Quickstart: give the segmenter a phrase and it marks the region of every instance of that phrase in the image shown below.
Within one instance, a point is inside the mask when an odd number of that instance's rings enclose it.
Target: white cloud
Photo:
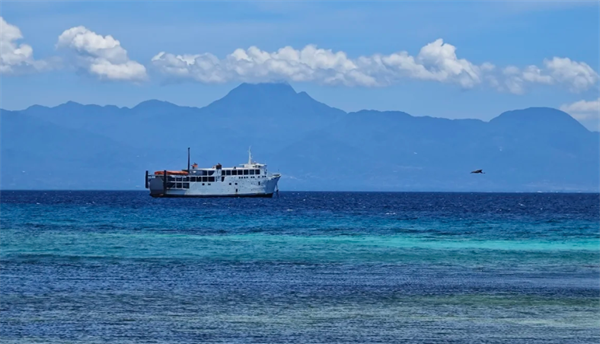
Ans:
[[[581,120],[600,119],[600,98],[590,101],[581,100],[570,104],[563,104],[560,108],[561,110],[566,112],[576,119]]]
[[[11,75],[43,70],[49,67],[48,62],[33,59],[33,50],[31,46],[26,44],[18,44],[15,42],[24,38],[19,28],[6,22],[3,17],[0,17],[0,74],[4,74]]]
[[[162,52],[151,58],[150,66],[169,80],[192,80],[203,83],[223,83],[231,81],[252,82],[286,81],[297,82],[313,82],[328,85],[375,87],[389,86],[405,79],[412,79],[454,84],[466,89],[482,85],[516,94],[522,94],[535,85],[559,85],[573,92],[581,92],[597,86],[600,76],[589,65],[566,58],[556,57],[544,60],[541,66],[531,65],[521,68],[514,66],[499,68],[488,62],[477,64],[457,56],[457,47],[438,39],[420,48],[419,54],[411,55],[405,50],[387,55],[378,54],[350,58],[345,52],[319,48],[311,44],[299,50],[288,46],[273,52],[267,52],[253,46],[247,49],[238,49],[221,59],[211,53],[178,55]],[[109,35],[102,36],[82,26],[67,29],[59,36],[56,47],[67,51],[73,56],[75,65],[100,79],[138,82],[148,79],[146,66],[129,59],[127,52],[116,39]],[[23,37],[18,27],[6,23],[0,16],[0,74],[12,74],[49,69],[52,64],[48,61],[34,60],[31,45],[15,43]]]
[[[100,35],[82,26],[78,26],[64,31],[58,38],[57,48],[67,49],[75,55],[75,59],[79,66],[101,79],[120,81],[143,81],[147,79],[146,68],[141,64],[128,58],[127,51],[121,46],[120,42],[109,35],[105,36]]]
[[[567,58],[552,57],[554,58],[544,60],[544,70],[532,64],[522,70],[514,66],[509,66],[503,69],[503,73],[505,77],[503,85],[496,87],[501,90],[506,89],[510,92],[516,94],[524,94],[527,84],[532,84],[561,85],[566,87],[572,92],[579,92],[587,90],[595,85],[600,79],[599,75],[586,63],[573,61]]]
[[[564,104],[559,108],[563,111],[569,113],[572,117],[576,119],[590,130],[595,131],[600,131],[600,98],[590,101],[582,100],[569,104]]]
[[[178,55],[162,52],[152,58],[151,64],[161,73],[170,79],[189,79],[205,83],[221,83],[229,81],[261,82],[268,81],[309,81],[332,85],[363,86],[369,87],[390,85],[404,78],[409,78],[458,84],[464,88],[471,88],[483,82],[483,74],[494,69],[493,65],[489,63],[478,65],[457,57],[455,47],[438,39],[422,48],[417,56],[411,56],[405,51],[386,55],[361,56],[355,59],[349,58],[346,53],[323,49],[310,44],[299,51],[288,46],[273,52],[263,51],[256,47],[251,47],[246,50],[238,49],[221,60],[212,54]]]
[[[231,81],[256,82],[281,81],[314,82],[322,84],[371,87],[378,86],[388,86],[406,78],[456,84],[467,89],[484,84],[496,89],[516,94],[524,94],[530,85],[538,84],[566,86],[572,92],[584,91],[596,85],[600,77],[587,63],[573,61],[567,58],[554,57],[543,61],[543,67],[531,65],[521,69],[515,66],[508,66],[497,72],[493,64],[486,62],[479,65],[457,56],[456,47],[439,39],[422,47],[415,57],[405,51],[384,55],[378,54],[351,59],[342,51],[336,52],[309,45],[300,50],[288,46],[273,52],[263,51],[256,47],[251,47],[247,50],[239,49],[221,59],[209,53],[193,55],[178,55],[162,52],[153,57],[150,64],[160,73],[172,80],[188,79],[204,83],[221,83]]]
[[[599,79],[599,75],[588,65],[586,63],[573,61],[568,58],[562,58],[554,57],[553,59],[544,61],[544,63],[554,81],[567,85],[571,91],[576,92],[586,90],[593,86]]]

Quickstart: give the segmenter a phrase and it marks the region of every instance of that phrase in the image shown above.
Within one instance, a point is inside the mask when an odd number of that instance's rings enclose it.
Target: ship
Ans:
[[[151,197],[271,197],[279,191],[277,185],[281,175],[277,173],[273,174],[268,173],[267,165],[253,161],[251,150],[248,151],[248,162],[235,167],[225,168],[219,163],[210,168],[199,168],[196,163],[190,166],[190,150],[188,147],[188,162],[187,169],[177,170],[169,170],[155,171],[153,175],[146,170],[145,188],[149,189]]]

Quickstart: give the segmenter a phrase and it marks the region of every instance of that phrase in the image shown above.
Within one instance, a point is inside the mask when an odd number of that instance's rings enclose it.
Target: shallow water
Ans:
[[[596,194],[336,193],[282,193],[279,199],[154,199],[141,192],[6,192],[1,193],[0,272],[0,340],[4,343],[140,343],[289,343],[592,343],[600,340],[600,197]]]

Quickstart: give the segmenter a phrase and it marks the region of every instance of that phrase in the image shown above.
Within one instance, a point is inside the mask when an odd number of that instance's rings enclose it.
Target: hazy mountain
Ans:
[[[248,146],[252,146],[254,157],[284,175],[280,183],[281,190],[500,191],[598,191],[600,183],[600,135],[589,131],[566,113],[552,108],[531,108],[503,113],[489,122],[412,116],[402,112],[361,111],[349,114],[316,101],[304,92],[297,93],[287,84],[242,84],[224,97],[203,108],[183,107],[157,100],[149,100],[131,108],[111,106],[83,105],[70,102],[51,108],[36,105],[21,111],[2,111],[0,120],[1,166],[0,186],[4,189],[128,189],[143,188],[144,170],[180,169],[186,166],[186,147],[192,147],[192,160],[203,166],[240,164],[246,160]],[[469,171],[482,168],[486,175],[471,175]]]
[[[143,168],[144,157],[137,151],[103,136],[81,130],[70,129],[40,120],[26,114],[18,112],[2,111],[0,126],[1,164],[0,182],[3,189],[23,188],[27,189],[82,188],[100,188],[123,189],[139,183],[139,179],[132,172]]]

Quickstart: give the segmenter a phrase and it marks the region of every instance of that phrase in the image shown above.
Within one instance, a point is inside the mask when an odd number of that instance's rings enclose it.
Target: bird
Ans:
[[[472,173],[477,174],[486,174],[481,170],[483,169],[479,169],[479,170],[472,171],[471,173],[474,174]]]

